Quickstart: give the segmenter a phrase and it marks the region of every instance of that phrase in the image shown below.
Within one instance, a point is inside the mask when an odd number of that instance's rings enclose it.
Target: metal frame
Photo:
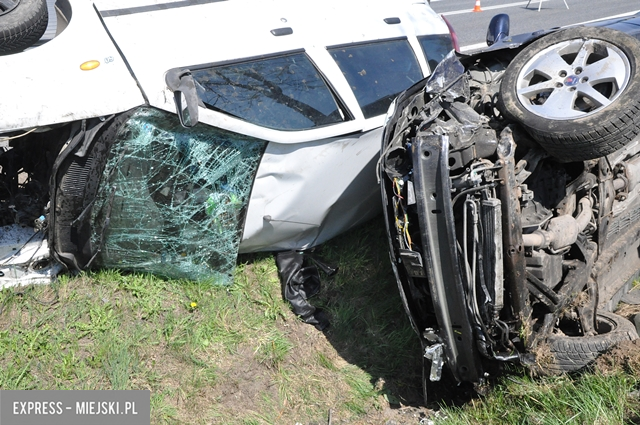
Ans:
[[[541,9],[541,5],[543,0],[540,0],[539,2],[538,13]],[[567,9],[569,9],[568,5],[567,4],[566,0],[563,0],[564,3]],[[526,6],[527,9],[532,0],[529,0]]]

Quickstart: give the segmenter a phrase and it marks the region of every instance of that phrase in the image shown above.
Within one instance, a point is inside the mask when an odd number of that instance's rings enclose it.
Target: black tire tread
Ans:
[[[610,154],[620,149],[635,139],[640,133],[640,98],[629,106],[629,111],[620,116],[602,124],[602,128],[584,132],[576,132],[572,134],[559,134],[551,132],[545,132],[530,128],[528,129],[533,138],[541,143],[551,155],[574,160],[587,160]],[[570,157],[565,157],[566,151],[570,150]],[[598,140],[597,148],[593,144],[593,140]]]
[[[23,0],[15,9],[9,12],[4,15],[0,15],[0,55],[5,55],[21,51],[34,44],[40,39],[46,30],[48,23],[48,12],[46,0]]]
[[[611,331],[606,333],[593,336],[581,337],[574,337],[555,335],[550,336],[547,340],[548,346],[554,360],[549,364],[545,366],[546,371],[555,374],[578,371],[595,361],[598,356],[605,352],[618,343],[624,341],[638,339],[638,334],[634,325],[631,321],[613,313],[598,313],[598,320],[601,321],[605,320],[610,323],[614,324]]]

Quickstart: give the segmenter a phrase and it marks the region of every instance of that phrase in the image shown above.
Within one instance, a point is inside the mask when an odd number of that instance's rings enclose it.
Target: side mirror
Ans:
[[[489,24],[487,33],[486,38],[486,42],[488,46],[490,46],[509,36],[510,20],[508,14],[499,14],[494,16],[491,20]]]
[[[193,78],[189,69],[174,69],[167,72],[165,79],[167,86],[174,94],[174,100],[176,107],[176,112],[183,127],[194,127],[198,122],[198,106],[200,102],[198,96]]]

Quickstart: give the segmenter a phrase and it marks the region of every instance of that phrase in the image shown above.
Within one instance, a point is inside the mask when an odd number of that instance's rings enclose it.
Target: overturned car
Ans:
[[[499,30],[509,27],[505,14],[492,21],[487,41],[498,41],[484,52],[466,56],[452,52],[428,79],[405,91],[390,108],[384,132],[379,170],[392,262],[405,308],[423,345],[425,389],[446,372],[459,382],[480,383],[507,362],[516,362],[548,374],[581,370],[615,343],[639,337],[632,322],[613,313],[621,298],[632,303],[630,290],[640,268],[640,31],[640,16],[510,38]]]
[[[396,95],[427,76],[452,47],[452,38],[445,22],[423,1],[326,1],[310,15],[309,5],[293,0],[202,0],[196,1],[116,0],[25,0],[0,2],[0,74],[4,80],[0,106],[0,287],[50,281],[59,271],[106,267],[157,273],[169,277],[230,282],[238,253],[309,249],[381,212],[375,170],[385,112]],[[14,25],[26,31],[9,31]]]

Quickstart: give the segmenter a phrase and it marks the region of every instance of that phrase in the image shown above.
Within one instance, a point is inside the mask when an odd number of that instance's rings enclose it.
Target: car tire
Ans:
[[[498,108],[506,118],[519,122],[550,155],[563,162],[587,160],[605,156],[621,148],[634,139],[640,132],[640,41],[626,34],[609,28],[587,27],[577,27],[556,32],[537,40],[522,50],[509,65],[504,74],[498,101]]]
[[[599,334],[592,336],[571,336],[554,334],[547,338],[547,342],[551,355],[552,361],[544,365],[544,372],[556,374],[578,371],[589,365],[600,355],[619,342],[637,339],[638,335],[634,323],[616,314],[602,312],[597,314],[597,321]]]
[[[13,0],[10,7],[4,9],[0,7],[0,55],[5,55],[19,52],[33,45],[40,39],[46,30],[48,23],[48,12],[46,0]]]

